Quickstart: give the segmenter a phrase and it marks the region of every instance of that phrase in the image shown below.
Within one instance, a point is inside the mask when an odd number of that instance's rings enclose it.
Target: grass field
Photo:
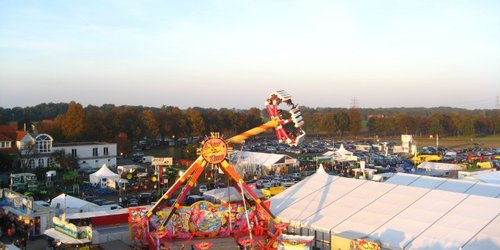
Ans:
[[[479,137],[439,137],[438,144],[439,146],[443,146],[456,149],[472,147],[473,146],[478,145],[485,148],[500,148],[500,134],[495,136]],[[437,141],[435,137],[434,138],[424,137],[413,137],[419,147],[422,146],[435,146]]]

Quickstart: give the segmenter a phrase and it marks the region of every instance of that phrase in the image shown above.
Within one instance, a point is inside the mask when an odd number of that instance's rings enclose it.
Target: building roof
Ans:
[[[25,131],[20,130],[22,131],[17,131],[16,140],[17,141],[21,141],[25,135],[29,133]]]
[[[4,136],[2,140],[5,141],[15,141],[16,137],[17,129],[15,126],[9,125],[0,125],[0,135],[2,135]]]
[[[7,136],[6,136],[2,134],[0,134],[0,141],[12,141],[12,139]]]
[[[320,168],[316,173],[270,199],[272,213],[284,221],[288,221],[296,225],[326,232],[337,233],[348,231],[358,232],[371,238],[379,240],[384,248],[397,249],[500,249],[500,239],[498,232],[500,225],[500,199],[478,195],[469,192],[478,184],[474,184],[468,189],[460,186],[458,181],[435,183],[428,177],[418,177],[410,181],[407,175],[404,183],[421,183],[416,186],[410,186],[391,183],[382,183],[328,175]]]
[[[69,143],[55,143],[54,142],[53,147],[60,147],[77,146],[82,146],[97,145],[101,145],[116,144],[116,143],[98,142],[73,142]]]

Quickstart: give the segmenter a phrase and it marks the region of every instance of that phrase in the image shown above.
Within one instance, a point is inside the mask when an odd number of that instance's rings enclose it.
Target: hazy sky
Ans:
[[[209,0],[189,1],[64,0],[56,1],[0,0],[0,107],[31,106],[45,102],[68,102],[73,100],[85,106],[102,104],[160,106],[232,108],[262,107],[270,92],[283,88],[294,96],[294,102],[311,107],[349,107],[354,97],[359,107],[428,107],[445,106],[467,108],[495,108],[500,91],[500,0],[475,0],[465,1],[456,0],[346,1]]]

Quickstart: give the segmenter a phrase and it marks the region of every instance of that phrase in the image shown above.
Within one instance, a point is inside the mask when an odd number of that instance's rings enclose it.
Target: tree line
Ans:
[[[0,107],[0,124],[17,122],[19,129],[27,128],[50,134],[56,142],[97,141],[116,142],[120,139],[119,135],[126,135],[128,141],[136,141],[145,138],[155,139],[178,138],[193,136],[203,136],[212,131],[217,131],[227,136],[235,135],[257,126],[268,120],[265,110],[253,107],[247,110],[202,108],[198,107],[183,109],[173,106],[152,107],[134,106],[118,106],[107,104],[101,106],[89,105],[85,108],[77,102],[69,103],[45,103],[32,107],[5,109]],[[406,134],[422,135],[431,134],[438,134],[442,136],[472,136],[495,135],[500,129],[500,116],[498,110],[470,110],[454,108],[386,108],[372,109],[350,108],[318,108],[300,107],[305,121],[305,132],[310,133],[344,137],[349,136],[372,135],[387,136]]]

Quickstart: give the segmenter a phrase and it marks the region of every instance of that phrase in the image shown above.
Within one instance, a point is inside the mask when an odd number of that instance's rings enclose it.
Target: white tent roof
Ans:
[[[397,246],[403,248],[409,243],[421,234],[431,225],[441,218],[440,217],[455,206],[467,196],[463,194],[453,193],[449,193],[442,191],[434,190],[428,193],[424,193],[413,203],[406,209],[403,210],[393,218],[383,224],[375,231],[371,235],[381,241],[386,246]],[[442,235],[448,233],[444,231],[439,234]],[[461,237],[461,235],[456,236]]]
[[[318,190],[322,190],[324,187],[338,178],[327,174],[321,166],[316,173],[306,178],[292,186],[294,188],[288,188],[279,194],[273,197],[272,201],[274,209],[273,214],[277,216],[286,209],[292,204],[296,202],[301,200],[306,199],[312,194],[316,193]],[[279,216],[285,218],[292,218],[288,216]],[[301,187],[308,187],[306,188],[299,188]]]
[[[106,164],[103,164],[100,169],[92,174],[90,175],[105,176],[114,177],[118,177],[119,175],[115,173],[108,168]]]
[[[97,171],[89,175],[89,178],[91,183],[95,183],[100,182],[100,181],[102,178],[113,179],[118,179],[119,177],[119,175],[111,171],[106,165],[107,164],[103,164],[101,168]]]
[[[343,145],[341,144],[340,148],[338,150],[334,151],[329,151],[324,153],[323,156],[330,157],[333,159],[331,160],[340,161],[357,161],[357,156],[354,156],[353,152],[351,152],[345,149]]]
[[[457,164],[446,163],[434,162],[423,162],[417,166],[417,168],[433,170],[445,171],[456,170],[463,170],[463,168],[461,165]]]
[[[463,248],[464,250],[483,249],[493,249],[498,248],[498,245],[495,245],[495,242],[500,242],[500,226],[499,228],[500,222],[500,214],[497,214],[494,220],[484,228],[475,236],[471,238],[467,244]]]
[[[242,198],[241,193],[236,190],[236,188],[231,186],[232,187],[226,188],[221,188],[209,190],[203,193],[203,195],[208,201],[211,198],[222,201],[223,202],[233,202],[242,201]],[[264,197],[261,190],[256,189],[252,189],[252,190],[256,196],[257,195],[260,199]],[[247,195],[245,191],[245,196],[249,198],[248,193]]]
[[[403,173],[398,173],[384,182],[387,183],[417,187],[462,193],[471,194],[482,196],[493,197],[500,198],[500,185],[490,184],[485,183],[462,180],[451,179],[436,177],[425,176]]]
[[[459,249],[463,246],[472,238],[486,226],[490,226],[499,228],[500,224],[491,224],[498,215],[500,211],[500,200],[477,196],[469,196],[464,200],[460,200],[454,208],[449,212],[442,215],[442,212],[438,213],[443,216],[412,241],[408,246],[409,249],[430,249],[434,248],[445,249]],[[489,242],[495,247],[489,248],[475,248],[478,249],[500,249],[500,241],[495,242]],[[482,240],[486,242],[495,240],[493,237]],[[436,199],[444,198],[441,196]],[[496,240],[499,240],[498,235]]]
[[[285,163],[285,160],[290,159],[288,160],[293,160],[295,159],[287,155],[281,154],[274,154],[257,152],[243,151],[234,151],[234,152],[230,158],[234,161],[242,162],[246,162],[258,165],[267,166],[271,166],[278,163]]]
[[[56,208],[59,206],[60,209],[64,210],[69,213],[71,212],[88,211],[90,207],[97,207],[99,206],[95,204],[63,193],[56,197],[51,200],[50,207],[52,208]]]
[[[339,177],[327,178],[320,171],[270,199],[272,213],[282,220],[301,225],[305,227],[327,232],[336,233],[351,231],[363,233],[371,238],[380,240],[384,247],[390,248],[427,249],[486,249],[500,249],[500,238],[497,234],[500,229],[500,199],[482,196],[472,195],[468,193],[476,184],[468,189],[460,185],[460,181],[454,180],[448,183],[445,178],[438,186],[433,178],[413,178],[413,183],[418,183],[417,187],[375,182]],[[406,183],[414,176],[405,176],[400,179]],[[452,192],[437,189],[441,188],[454,191]],[[431,187],[436,189],[421,188],[424,186]],[[486,246],[485,248],[474,246]]]
[[[473,175],[472,177],[482,182],[500,185],[500,171],[492,171],[494,172],[490,172],[481,174]]]
[[[336,152],[341,154],[344,155],[353,155],[353,152],[351,152],[345,149],[342,143],[339,148]]]

